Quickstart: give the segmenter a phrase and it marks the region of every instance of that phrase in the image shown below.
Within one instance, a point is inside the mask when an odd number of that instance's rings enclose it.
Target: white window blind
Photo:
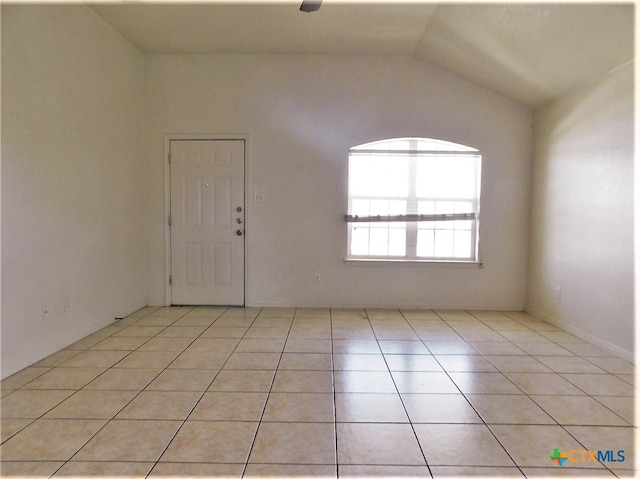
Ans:
[[[440,140],[421,138],[399,138],[370,143],[351,148],[349,154],[348,214],[344,217],[348,223],[348,259],[393,259],[451,261],[478,261],[478,237],[481,155],[479,151],[470,147]]]

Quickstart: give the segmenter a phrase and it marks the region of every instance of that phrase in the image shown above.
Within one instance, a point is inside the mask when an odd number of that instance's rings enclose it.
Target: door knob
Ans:
[[[236,235],[238,236],[242,236],[243,235],[243,231],[239,229],[236,231]]]

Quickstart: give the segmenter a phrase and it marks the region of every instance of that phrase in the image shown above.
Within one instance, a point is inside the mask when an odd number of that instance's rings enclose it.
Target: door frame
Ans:
[[[247,290],[248,286],[248,265],[247,256],[248,248],[249,210],[248,192],[249,178],[249,135],[245,133],[239,134],[164,134],[164,153],[163,157],[164,169],[164,233],[165,253],[164,266],[165,306],[171,306],[171,285],[169,280],[171,273],[171,232],[169,224],[169,219],[171,212],[171,168],[169,160],[171,140],[240,140],[244,141],[244,207],[245,212],[244,219],[244,258],[243,262],[244,272],[244,283],[243,288],[244,300],[243,302],[246,307]]]

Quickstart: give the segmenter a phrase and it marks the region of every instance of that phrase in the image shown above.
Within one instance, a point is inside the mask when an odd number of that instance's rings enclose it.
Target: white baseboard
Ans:
[[[72,331],[67,337],[53,342],[40,350],[8,363],[3,360],[2,365],[1,379],[4,379],[17,372],[76,342],[108,325],[109,324],[93,324],[88,327]],[[619,347],[600,338],[590,334],[566,322],[532,309],[527,309],[526,313],[560,328],[614,355],[636,364],[637,360],[633,352]],[[372,309],[384,308],[447,309],[454,309],[498,311],[517,311],[523,309],[516,307],[512,308],[506,307],[493,308],[489,307],[479,307],[475,305],[471,307],[429,306],[422,304],[399,304],[395,305],[383,304],[369,304],[365,307]],[[293,307],[304,308],[360,308],[365,306],[352,304],[342,304],[329,306],[317,303],[292,305],[288,302],[268,302],[249,304],[245,307],[272,307],[289,308]]]
[[[5,379],[15,373],[57,352],[106,326],[104,323],[99,325],[92,325],[88,328],[79,329],[72,331],[69,335],[48,344],[44,347],[27,355],[10,362],[3,361],[1,379]]]
[[[324,303],[308,302],[294,303],[283,301],[247,301],[246,307],[259,308],[259,307],[272,308],[299,308],[338,309],[357,309],[361,308],[374,309],[419,309],[442,310],[490,311],[523,311],[522,305],[485,305],[471,304],[465,305],[412,303],[379,303],[367,302],[367,304],[362,304],[346,302],[335,302],[328,305]]]
[[[4,379],[25,368],[31,366],[39,361],[96,332],[112,324],[113,321],[105,320],[90,323],[84,325],[85,327],[72,330],[62,338],[55,340],[38,350],[9,362],[2,360],[1,369],[0,379]]]
[[[527,313],[539,319],[551,324],[584,340],[612,354],[635,364],[639,363],[638,362],[633,351],[629,351],[596,336],[588,333],[577,327],[565,321],[550,316],[542,312],[532,309],[526,309]]]

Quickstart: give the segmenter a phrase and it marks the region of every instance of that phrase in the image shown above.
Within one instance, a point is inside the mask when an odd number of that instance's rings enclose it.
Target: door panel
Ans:
[[[171,168],[171,271],[172,277],[171,304],[210,305],[244,305],[244,140],[170,140]]]

